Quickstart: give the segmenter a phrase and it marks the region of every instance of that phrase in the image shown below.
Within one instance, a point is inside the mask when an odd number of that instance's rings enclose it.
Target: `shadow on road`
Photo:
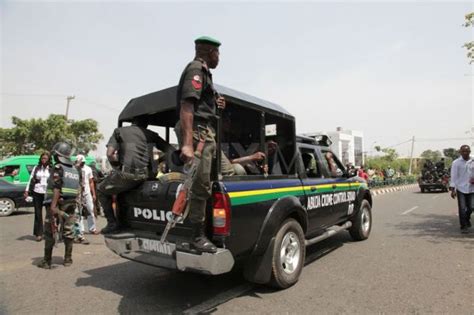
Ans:
[[[156,268],[133,262],[126,262],[118,264],[84,271],[89,277],[78,279],[76,283],[77,287],[91,286],[116,293],[123,297],[117,311],[121,313],[180,313],[194,305],[198,305],[212,298],[222,292],[245,283],[240,271],[237,270],[228,274],[217,276],[207,276],[190,273],[184,273]]]
[[[421,195],[430,194],[443,194],[447,193],[446,191],[438,190],[428,190],[430,191],[426,191],[422,193],[421,191],[416,191],[412,193],[416,194],[423,194]]]
[[[35,236],[31,235],[25,235],[20,237],[19,237],[15,240],[24,241],[26,240],[31,241],[35,241],[36,243],[36,239]]]
[[[458,218],[452,215],[438,215],[432,214],[428,215],[420,214],[412,214],[411,216],[419,220],[416,221],[406,221],[396,224],[388,224],[399,230],[407,233],[401,236],[411,237],[415,236],[424,238],[430,242],[435,243],[446,243],[446,241],[462,242],[469,249],[474,249],[473,238],[474,240],[474,229],[471,229],[470,234],[461,234],[460,231]]]
[[[246,296],[261,298],[258,294],[273,294],[275,290],[262,285],[255,285],[245,282],[240,265],[230,273],[218,276],[207,276],[190,273],[185,273],[156,268],[133,262],[125,262],[119,264],[83,271],[90,276],[78,279],[76,283],[77,287],[91,286],[116,293],[122,297],[120,304],[117,311],[122,314],[127,313],[211,313],[221,304],[240,296]],[[306,256],[305,265],[315,262],[351,240],[347,233],[342,233],[320,243],[308,247]]]
[[[63,266],[64,258],[61,256],[52,256],[51,265],[52,269],[54,269],[60,267],[65,267]],[[32,263],[30,263],[34,266],[37,266],[43,259],[42,255],[41,257],[35,257],[31,258]]]
[[[27,210],[18,210],[13,212],[7,217],[11,217],[25,215],[30,215],[34,214],[34,212]]]

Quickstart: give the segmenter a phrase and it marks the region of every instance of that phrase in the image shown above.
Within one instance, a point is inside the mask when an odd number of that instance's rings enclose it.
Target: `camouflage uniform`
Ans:
[[[39,266],[45,268],[50,268],[52,256],[53,247],[57,241],[54,236],[53,226],[57,225],[57,230],[65,245],[65,250],[64,263],[66,266],[72,264],[72,254],[74,235],[75,210],[76,206],[76,196],[79,185],[79,177],[75,168],[58,162],[54,167],[53,171],[49,179],[45,203],[47,211],[44,226],[44,238],[45,242],[44,257],[43,261]],[[54,189],[59,189],[60,193],[60,198],[58,203],[59,213],[53,213],[51,206]]]
[[[201,156],[201,161],[197,170],[195,178],[191,188],[191,198],[189,202],[190,211],[189,218],[192,223],[202,223],[205,219],[205,212],[206,202],[211,194],[211,186],[210,177],[212,164],[212,160],[216,153],[215,127],[217,119],[216,110],[216,100],[217,94],[214,88],[212,80],[212,76],[205,62],[201,58],[197,58],[189,63],[183,72],[178,86],[177,101],[177,112],[180,113],[180,101],[186,99],[193,99],[195,102],[194,110],[193,143],[195,149],[201,137],[205,138],[205,144]],[[181,123],[179,120],[175,127],[175,130],[180,148],[183,144]]]

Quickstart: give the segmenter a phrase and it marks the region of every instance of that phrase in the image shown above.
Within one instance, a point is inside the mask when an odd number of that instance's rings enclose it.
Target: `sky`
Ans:
[[[77,120],[92,118],[98,121],[104,140],[99,144],[98,155],[104,155],[106,142],[116,126],[119,113],[131,98],[176,85],[184,67],[194,56],[194,39],[202,35],[210,35],[222,41],[219,67],[213,71],[214,82],[281,105],[295,116],[297,132],[334,131],[337,127],[363,131],[365,151],[372,153],[374,146],[393,147],[403,156],[409,156],[411,143],[405,142],[415,136],[415,156],[427,149],[457,148],[464,143],[474,143],[467,131],[474,137],[473,66],[469,65],[463,43],[473,40],[474,30],[462,27],[465,14],[474,11],[473,3],[449,1],[383,1],[295,2],[277,1],[164,2],[62,1],[50,2],[0,1],[0,74],[0,128],[10,128],[12,115],[23,119],[46,118],[50,113],[65,114],[67,95],[75,95],[69,107],[69,118]]]

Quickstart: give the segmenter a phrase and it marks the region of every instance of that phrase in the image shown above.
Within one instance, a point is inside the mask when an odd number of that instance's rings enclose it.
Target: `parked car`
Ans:
[[[33,205],[32,201],[26,201],[23,195],[25,190],[24,186],[17,185],[7,182],[3,180],[0,180],[0,216],[7,216],[22,207],[32,207]]]
[[[40,156],[38,155],[20,155],[18,156],[13,156],[6,159],[0,161],[0,179],[15,184],[25,187],[27,184],[31,173],[34,167],[38,164]],[[86,164],[89,165],[96,160],[91,156],[86,156]],[[76,157],[74,155],[70,160],[75,161]]]

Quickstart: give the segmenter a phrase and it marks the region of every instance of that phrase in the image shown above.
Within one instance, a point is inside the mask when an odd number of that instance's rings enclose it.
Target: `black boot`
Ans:
[[[193,241],[192,246],[197,250],[201,252],[216,253],[217,251],[217,247],[206,237],[205,232],[205,224],[203,223],[196,223],[193,227]]]
[[[52,246],[47,246],[46,244],[44,251],[44,257],[42,261],[37,265],[40,268],[47,269],[51,269],[52,252],[53,250]]]
[[[65,238],[64,240],[65,248],[65,253],[63,265],[66,267],[71,266],[73,262],[72,259],[73,241],[74,240]]]

